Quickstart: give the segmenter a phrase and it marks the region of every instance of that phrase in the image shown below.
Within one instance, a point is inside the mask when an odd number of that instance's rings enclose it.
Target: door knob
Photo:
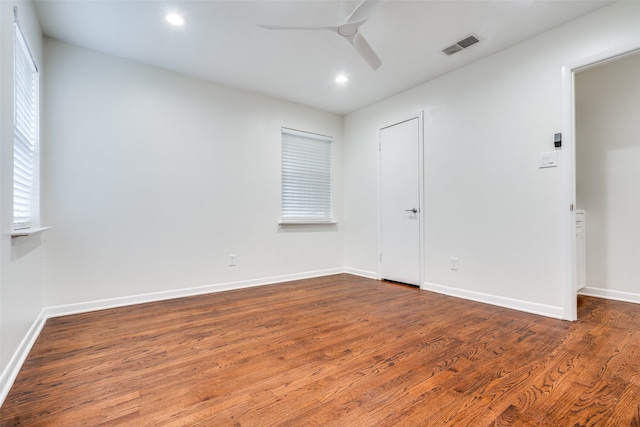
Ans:
[[[418,210],[415,208],[411,208],[413,209],[408,209],[404,211],[407,212],[412,212],[413,214],[417,214]]]

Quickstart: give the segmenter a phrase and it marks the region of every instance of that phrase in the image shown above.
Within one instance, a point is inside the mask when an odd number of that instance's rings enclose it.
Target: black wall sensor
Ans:
[[[560,133],[556,133],[554,136],[554,145],[556,148],[560,148],[562,143],[562,134]]]

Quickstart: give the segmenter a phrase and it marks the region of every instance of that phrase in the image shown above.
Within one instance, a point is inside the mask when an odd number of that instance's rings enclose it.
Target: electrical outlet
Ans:
[[[236,266],[236,255],[234,254],[230,254],[229,257],[229,266]]]
[[[451,257],[450,260],[450,270],[454,271],[458,271],[459,265],[459,261],[457,257]]]

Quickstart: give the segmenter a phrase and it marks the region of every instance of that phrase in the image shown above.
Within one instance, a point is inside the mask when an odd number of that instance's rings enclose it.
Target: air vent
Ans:
[[[442,50],[443,53],[448,56],[458,52],[480,41],[478,37],[472,35],[467,37],[448,47]]]
[[[447,55],[451,55],[463,49],[464,48],[460,46],[457,44],[453,44],[455,45],[450,46],[443,50],[442,51],[443,53]]]

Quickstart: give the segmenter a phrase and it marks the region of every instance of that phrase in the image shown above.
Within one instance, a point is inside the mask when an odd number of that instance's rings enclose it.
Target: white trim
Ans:
[[[377,241],[376,254],[376,266],[377,272],[376,277],[377,281],[382,279],[382,247],[381,243],[382,239],[382,230],[381,232],[382,225],[382,203],[381,201],[382,197],[381,193],[382,189],[381,174],[382,163],[381,148],[381,144],[382,140],[381,133],[382,126],[378,126],[377,133],[377,143],[378,147],[377,154],[377,172],[376,177],[377,193],[376,191],[377,199],[377,222],[376,237]]]
[[[578,293],[581,295],[600,298],[632,303],[640,304],[640,294],[613,290],[598,288],[586,287],[581,289]]]
[[[315,139],[329,142],[333,142],[333,137],[321,134],[310,132],[298,130],[290,128],[282,127],[280,132],[296,136],[306,138],[312,137]]]
[[[336,225],[339,223],[335,220],[321,221],[314,221],[310,220],[306,221],[298,221],[282,220],[277,224],[282,227],[293,226],[303,226],[326,225]]]
[[[35,69],[36,73],[39,73],[39,68],[34,56],[31,50],[30,46],[30,42],[27,38],[24,31],[22,30],[22,26],[19,19],[19,10],[17,5],[13,5],[13,13],[14,19],[13,17],[14,22],[18,29],[24,41],[31,60]]]
[[[567,68],[574,72],[584,71],[591,68],[619,59],[627,55],[636,53],[640,48],[640,38],[635,38],[619,45],[617,45],[580,59],[566,65]]]
[[[369,271],[346,267],[344,270],[344,273],[362,277],[371,279],[375,280],[379,280],[378,273],[376,272],[371,272]]]
[[[44,309],[37,317],[11,358],[8,364],[0,376],[0,406],[3,404],[21,369],[29,353],[40,333],[47,319]]]
[[[38,234],[51,229],[51,227],[28,227],[30,228],[17,229],[12,231],[11,236],[13,238],[20,237],[24,237],[32,235]]]
[[[450,296],[502,307],[558,319],[564,319],[562,307],[552,306],[488,294],[451,287],[447,286],[424,282],[421,287],[422,290],[430,291]]]
[[[575,73],[619,58],[640,51],[640,37],[588,56],[562,67],[562,91],[563,143],[570,158],[563,174],[564,190],[564,209],[572,204],[576,207],[576,171],[575,160],[576,156],[575,125],[575,102],[574,81]],[[577,320],[577,304],[576,293],[577,283],[575,237],[575,213],[571,212],[563,222],[565,241],[563,245],[563,308],[564,318],[568,320]],[[579,293],[584,294],[584,290]]]
[[[426,229],[425,212],[424,189],[425,184],[424,167],[424,112],[422,109],[419,114],[419,202],[418,200],[420,213],[419,220],[419,283],[423,283],[426,276],[424,256],[425,252],[425,237]]]
[[[562,293],[563,315],[565,319],[573,321],[577,320],[577,300],[576,296],[577,280],[575,242],[575,211],[576,199],[575,168],[575,136],[574,129],[575,125],[574,108],[574,73],[569,67],[562,67],[562,104],[563,148],[568,154],[567,165],[561,171],[564,181],[570,184],[565,186],[562,212],[566,212],[563,218],[563,226],[566,231],[565,235],[570,237],[564,240],[562,249],[563,255],[563,284]],[[574,209],[570,210],[572,204]]]
[[[216,284],[136,295],[99,300],[79,303],[48,307],[44,311],[47,318],[62,316],[127,306],[166,300],[246,288],[325,276],[344,273],[344,268],[331,269],[308,272],[241,281]]]

